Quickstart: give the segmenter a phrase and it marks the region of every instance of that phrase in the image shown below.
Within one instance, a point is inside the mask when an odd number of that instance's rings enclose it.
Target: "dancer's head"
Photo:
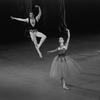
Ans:
[[[34,14],[31,12],[30,11],[29,16],[30,18],[34,18]]]
[[[59,39],[60,46],[61,45],[65,44],[64,43],[64,40],[61,36]]]

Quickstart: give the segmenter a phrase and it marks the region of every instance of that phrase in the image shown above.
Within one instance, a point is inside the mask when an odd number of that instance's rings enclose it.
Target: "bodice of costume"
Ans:
[[[66,49],[64,48],[60,50],[58,50],[58,55],[59,57],[63,57],[66,56]]]
[[[29,23],[28,27],[29,25],[29,30],[33,29],[34,27],[35,29],[36,19],[33,19],[31,23],[30,19],[31,20],[29,17],[29,21],[28,25]],[[31,25],[32,23],[33,25],[34,26]]]

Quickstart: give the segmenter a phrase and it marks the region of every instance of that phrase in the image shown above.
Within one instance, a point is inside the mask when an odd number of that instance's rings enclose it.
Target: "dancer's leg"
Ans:
[[[36,49],[40,57],[41,59],[42,57],[42,55],[38,47],[36,47]]]
[[[35,34],[31,31],[30,30],[30,35],[31,39],[33,42],[36,48],[37,44],[37,40]]]
[[[36,36],[41,38],[41,39],[38,45],[38,48],[40,48],[42,44],[45,40],[47,37],[47,36],[42,33],[37,31]]]
[[[66,86],[66,82],[65,79],[62,79],[63,87],[66,91],[67,90],[70,89]]]
[[[33,42],[38,53],[41,59],[42,57],[42,55],[39,49],[38,48],[37,40],[36,37],[36,33],[34,33],[31,31],[30,30],[30,35],[31,39]]]

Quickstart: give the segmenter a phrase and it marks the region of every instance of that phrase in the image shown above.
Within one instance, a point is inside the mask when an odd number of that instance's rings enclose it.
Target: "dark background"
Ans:
[[[58,33],[59,18],[58,14],[59,14],[58,0],[0,0],[0,41],[3,42],[15,41],[22,40],[26,38],[25,33],[26,28],[27,30],[27,24],[22,22],[20,22],[13,20],[10,19],[10,16],[21,17],[19,18],[24,18],[28,17],[28,13],[29,3],[32,2],[33,6],[33,11],[36,16],[38,12],[38,9],[34,8],[35,3],[36,4],[41,6],[42,11],[42,15],[41,19],[39,23],[37,23],[37,29],[45,34],[49,37],[57,37],[62,35]],[[100,1],[98,0],[65,0],[66,13],[66,17],[67,25],[71,32],[71,36],[74,37],[72,38],[77,37],[89,35],[94,35],[99,34],[100,30],[99,28],[100,26]]]
[[[60,36],[64,36],[64,34],[59,33],[58,29],[59,21],[59,13],[58,0],[0,0],[0,100],[67,100],[82,100],[100,100],[100,37],[99,33],[100,33],[99,27],[100,19],[100,0],[65,0],[66,12],[66,19],[67,25],[71,32],[71,40],[68,47],[67,53],[68,61],[67,61],[70,66],[70,58],[71,56],[71,61],[75,60],[82,69],[80,73],[78,78],[71,82],[66,83],[71,90],[63,90],[62,85],[56,80],[50,78],[50,70],[52,62],[54,58],[57,54],[57,52],[51,54],[47,54],[47,51],[56,49],[59,45],[58,38]],[[37,29],[47,35],[48,37],[41,47],[40,50],[44,58],[40,59],[37,51],[33,43],[30,38],[25,35],[25,31],[27,28],[27,24],[10,19],[10,16],[20,17],[24,18],[28,17],[29,3],[30,5],[32,1],[33,7],[33,11],[35,15],[38,13],[38,9],[34,8],[34,5],[37,4],[41,6],[42,11],[42,15],[40,21],[36,24]],[[67,36],[65,33],[65,39]]]

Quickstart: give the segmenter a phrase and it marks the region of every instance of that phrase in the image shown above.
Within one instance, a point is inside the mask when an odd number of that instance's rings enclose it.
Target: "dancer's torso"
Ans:
[[[58,56],[61,57],[65,57],[66,55],[66,50],[67,52],[66,48],[59,48],[58,51]]]
[[[36,23],[36,19],[34,18],[35,19],[30,18],[32,19],[29,18],[29,24],[28,22],[29,26],[28,25],[29,29],[30,30],[34,30],[35,28]]]

